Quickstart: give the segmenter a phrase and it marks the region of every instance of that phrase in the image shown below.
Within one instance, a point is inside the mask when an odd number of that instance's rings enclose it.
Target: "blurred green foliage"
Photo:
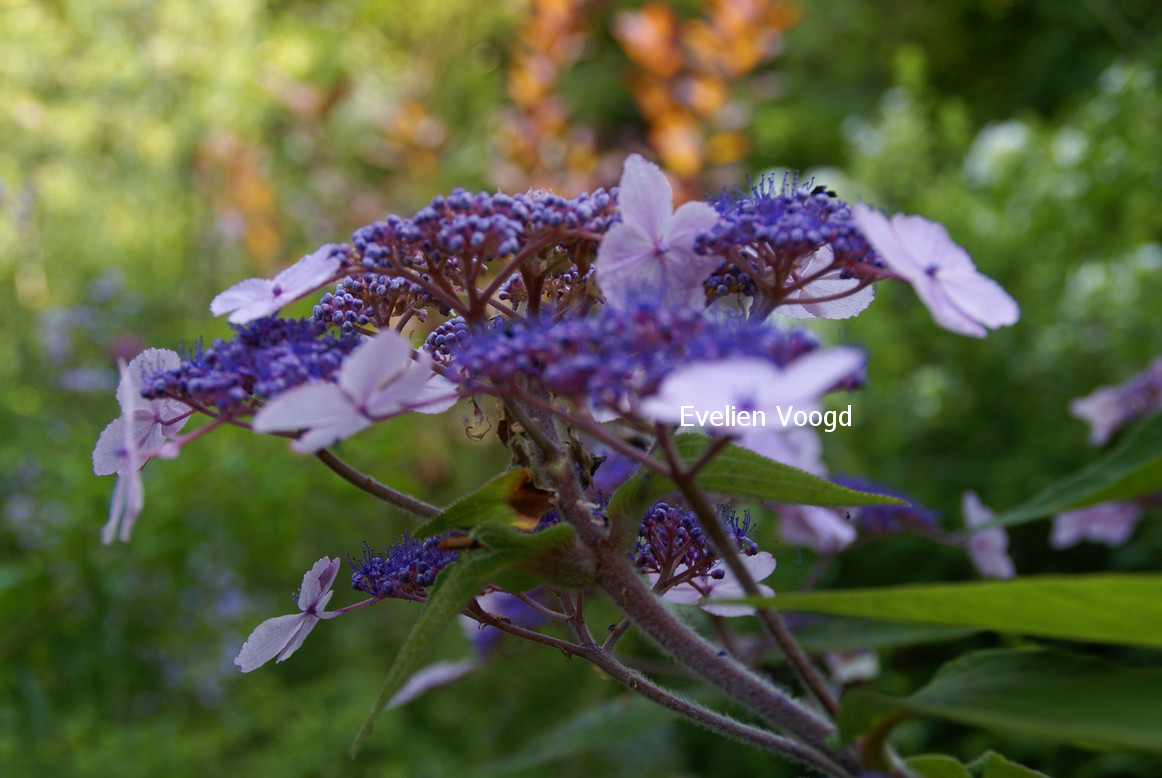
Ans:
[[[147,508],[131,545],[102,548],[96,542],[113,483],[91,476],[87,451],[114,410],[112,360],[149,344],[168,347],[227,332],[204,309],[213,293],[249,273],[265,272],[386,212],[407,211],[438,190],[485,185],[508,35],[523,5],[462,0],[333,2],[15,0],[0,8],[0,405],[0,773],[79,776],[229,773],[304,775],[456,775],[509,757],[540,736],[566,737],[589,706],[619,695],[612,683],[547,651],[515,650],[487,670],[386,716],[359,762],[342,756],[415,612],[397,602],[322,626],[291,662],[241,677],[229,663],[252,625],[291,606],[290,595],[311,561],[392,540],[410,523],[274,441],[227,429],[146,472]],[[865,316],[824,329],[825,337],[857,341],[871,352],[869,387],[855,397],[857,427],[826,442],[832,470],[873,478],[933,505],[954,528],[959,492],[971,487],[997,508],[1008,507],[1092,458],[1081,423],[1066,415],[1068,399],[1134,373],[1162,350],[1156,300],[1162,299],[1162,159],[1156,135],[1162,119],[1156,60],[1162,29],[1149,3],[851,2],[806,5],[771,73],[783,83],[782,95],[755,108],[751,170],[805,166],[842,194],[937,219],[1022,303],[1022,323],[980,342],[939,331],[907,289],[886,289]],[[504,452],[464,437],[465,418],[399,420],[346,444],[349,459],[396,486],[444,504],[495,473]],[[551,767],[555,775],[781,774],[761,756],[660,716],[626,708],[628,738],[609,735]],[[902,747],[972,756],[991,747],[1055,775],[1147,775],[1159,768],[1123,754],[1093,754],[919,721],[902,729]],[[898,539],[845,553],[825,580],[852,585],[968,577],[961,554],[919,539]],[[1125,548],[1047,551],[1044,522],[1015,532],[1014,555],[1021,572],[1148,569],[1162,550],[1157,522],[1146,522]],[[605,119],[611,138],[641,135],[628,100],[585,93],[587,83],[618,84],[626,65],[607,39],[598,39],[570,83],[587,119]],[[997,640],[979,637],[895,653],[885,665],[884,682],[908,691],[954,652]],[[811,562],[784,552],[775,588],[794,586]],[[466,656],[467,643],[449,631],[441,655]],[[525,754],[528,775],[550,768]]]

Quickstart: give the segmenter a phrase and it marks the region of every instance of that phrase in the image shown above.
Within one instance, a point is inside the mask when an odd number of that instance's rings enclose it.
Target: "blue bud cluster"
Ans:
[[[746,296],[754,296],[756,292],[756,287],[753,279],[750,274],[733,262],[723,260],[705,282],[708,302],[733,294],[740,294]]]
[[[387,326],[393,316],[401,315],[409,310],[415,311],[421,321],[425,319],[426,307],[433,304],[431,296],[419,285],[401,278],[392,278],[384,274],[365,273],[354,276],[346,277],[336,284],[334,291],[325,293],[312,311],[311,319],[325,325],[338,327],[345,332],[352,332],[357,327],[373,326],[378,327]],[[441,308],[441,312],[446,315],[448,310]]]
[[[376,552],[368,544],[364,543],[362,557],[358,559],[349,556],[348,561],[353,570],[351,581],[352,588],[366,593],[378,599],[393,597],[407,599],[421,598],[435,581],[437,575],[445,566],[457,560],[457,552],[441,548],[441,542],[447,535],[432,537],[421,540],[415,539],[405,532],[397,543]]]
[[[653,393],[663,378],[686,363],[736,357],[758,357],[781,367],[818,347],[818,341],[804,330],[783,330],[743,319],[714,320],[693,311],[661,308],[645,303],[623,312],[605,306],[589,316],[555,321],[548,317],[514,320],[496,320],[489,329],[478,331],[456,330],[456,336],[437,330],[424,346],[438,359],[452,365],[451,377],[463,382],[488,381],[499,387],[527,379],[560,396],[613,408]]]
[[[726,256],[732,252],[752,260],[762,257],[766,262],[787,263],[808,256],[825,245],[832,247],[836,261],[855,270],[861,264],[877,265],[879,261],[862,233],[854,223],[849,205],[822,186],[801,185],[798,178],[784,178],[780,184],[773,177],[765,177],[750,188],[732,193],[724,191],[712,204],[720,214],[719,223],[696,237],[695,250],[702,254]]]
[[[305,319],[264,318],[242,325],[234,325],[235,335],[231,340],[218,339],[208,348],[198,347],[184,354],[179,368],[143,378],[143,396],[149,399],[168,397],[219,410],[231,416],[253,410],[253,398],[269,399],[291,388],[313,380],[332,381],[346,355],[359,344],[361,336],[354,334],[335,337],[326,335],[323,324]]]
[[[457,189],[447,196],[438,196],[409,219],[393,216],[355,230],[352,242],[365,269],[390,271],[394,267],[440,269],[448,274],[470,261],[485,262],[512,256],[526,246],[543,244],[547,248],[589,242],[606,231],[616,218],[616,190],[609,192],[601,189],[569,199],[545,192],[535,191],[517,195],[478,193]]]
[[[659,502],[648,511],[641,525],[636,547],[631,557],[638,568],[647,573],[655,573],[666,579],[679,576],[682,580],[671,580],[672,584],[707,576],[720,580],[726,575],[719,563],[719,557],[705,536],[694,513],[685,507]],[[750,536],[753,529],[748,510],[741,519],[733,508],[720,504],[717,509],[729,536],[737,545],[739,551],[751,557],[759,551],[758,546]]]

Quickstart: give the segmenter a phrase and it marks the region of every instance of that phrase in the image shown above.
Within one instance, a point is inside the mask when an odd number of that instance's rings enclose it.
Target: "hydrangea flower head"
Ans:
[[[1011,296],[992,279],[978,272],[966,251],[951,240],[944,226],[918,216],[896,214],[890,219],[872,208],[857,203],[852,212],[856,223],[888,267],[910,283],[937,323],[948,330],[973,337],[984,337],[988,330],[1013,324],[1019,319],[1019,308]]]
[[[290,657],[303,643],[320,619],[329,619],[338,614],[324,611],[334,593],[331,589],[341,562],[339,558],[332,559],[323,557],[305,574],[296,600],[300,613],[271,618],[263,622],[250,634],[234,662],[244,674],[251,671],[274,659],[279,663]]]
[[[353,435],[371,425],[373,421],[411,410],[427,413],[440,413],[449,408],[457,399],[454,385],[431,370],[431,358],[422,352],[416,355],[408,342],[393,330],[384,330],[359,345],[344,361],[336,383],[324,382],[305,384],[279,395],[256,414],[253,421],[254,430],[261,432],[287,432],[307,430],[292,446],[296,451],[312,453]]]
[[[657,166],[634,154],[626,158],[618,196],[622,221],[607,231],[599,247],[595,264],[597,284],[608,304],[622,310],[643,298],[655,299],[662,307],[682,307],[701,309],[705,307],[704,282],[719,264],[719,257],[694,253],[695,235],[712,227],[719,220],[716,211],[708,204],[696,202],[687,203],[674,211],[671,185]]]
[[[235,324],[241,324],[274,314],[284,306],[301,298],[328,282],[338,271],[346,255],[346,247],[335,244],[327,244],[279,273],[272,279],[246,279],[220,293],[211,302],[210,309],[214,317],[229,313],[228,321]]]

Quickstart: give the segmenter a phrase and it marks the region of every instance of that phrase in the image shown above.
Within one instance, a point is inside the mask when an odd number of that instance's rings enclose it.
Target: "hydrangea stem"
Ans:
[[[720,655],[717,649],[671,613],[643,582],[624,554],[608,547],[596,550],[598,582],[620,608],[625,611],[641,630],[672,656],[735,699],[758,713],[782,729],[818,746],[835,731],[831,725],[785,695],[766,681],[731,658]]]
[[[423,518],[434,518],[442,513],[441,509],[419,499],[395,490],[348,465],[325,448],[317,452],[316,456],[334,472],[353,485],[386,502]]]
[[[693,477],[682,463],[667,429],[661,428],[659,432],[659,439],[673,470],[672,479],[697,516],[702,527],[748,596],[762,597],[756,582],[742,561],[736,546],[728,537],[719,519]],[[827,684],[792,635],[780,615],[770,607],[757,607],[757,614],[767,630],[776,641],[802,683],[816,698],[833,719],[838,715],[838,703]]]
[[[709,730],[744,743],[776,753],[804,764],[827,775],[847,778],[853,774],[824,753],[806,745],[735,719],[675,694],[659,686],[639,672],[628,667],[594,643],[578,613],[574,622],[580,643],[572,643],[527,629],[498,618],[474,605],[465,610],[465,614],[483,624],[491,626],[514,636],[557,649],[567,656],[577,655],[591,662],[613,679],[637,694]]]

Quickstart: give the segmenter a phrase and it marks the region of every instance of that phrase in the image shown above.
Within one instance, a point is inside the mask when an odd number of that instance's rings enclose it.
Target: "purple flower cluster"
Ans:
[[[441,542],[447,535],[432,537],[421,540],[412,538],[405,532],[398,542],[377,553],[365,542],[361,559],[349,558],[349,563],[354,570],[351,580],[352,588],[366,593],[378,599],[393,597],[407,599],[415,599],[426,595],[426,591],[434,582],[440,570],[457,559],[457,552],[441,548]]]
[[[208,348],[198,347],[183,357],[180,365],[175,369],[144,377],[142,395],[148,399],[168,397],[219,410],[232,415],[253,410],[253,398],[270,399],[291,388],[313,380],[332,381],[343,360],[360,342],[360,336],[352,334],[327,336],[323,324],[309,320],[265,318],[243,325],[235,325],[236,336],[229,340],[218,339]]]
[[[365,273],[341,279],[333,292],[325,293],[312,311],[311,319],[322,324],[340,327],[345,332],[351,332],[356,327],[373,326],[378,327],[389,326],[392,316],[399,316],[410,310],[415,311],[422,322],[425,318],[425,309],[434,302],[432,298],[420,285],[401,278],[392,278],[386,275],[373,273]],[[450,311],[440,310],[445,315]]]
[[[488,381],[497,386],[512,385],[518,378],[534,381],[556,395],[615,409],[654,392],[663,378],[684,364],[735,357],[757,357],[782,367],[819,346],[815,338],[803,330],[781,330],[746,320],[713,320],[695,311],[680,309],[660,309],[644,303],[624,312],[604,306],[592,316],[554,321],[549,318],[496,321],[489,330],[478,332],[453,328],[433,333],[424,346],[440,361],[451,364],[451,378],[465,382]]]
[[[659,502],[648,511],[641,525],[637,545],[631,556],[636,566],[645,573],[657,573],[668,586],[708,575],[719,581],[726,575],[722,567],[715,567],[720,558],[704,535],[693,512],[681,506]],[[742,553],[752,556],[758,553],[758,546],[750,536],[753,528],[748,511],[740,518],[736,511],[728,506],[720,505],[718,509],[728,533]],[[675,575],[681,580],[671,580]]]
[[[543,244],[545,248],[591,241],[605,232],[616,217],[616,193],[601,189],[569,199],[541,191],[512,195],[501,193],[472,193],[458,189],[446,196],[438,196],[409,219],[392,216],[359,229],[353,235],[352,242],[364,267],[370,270],[390,270],[394,268],[441,268],[448,270],[472,261],[485,263],[512,255],[526,247]]]
[[[695,242],[695,252],[710,255],[731,256],[755,267],[756,272],[761,272],[760,262],[783,270],[825,246],[830,246],[837,263],[852,270],[862,265],[878,266],[879,261],[870,245],[853,220],[850,205],[822,186],[802,185],[797,178],[784,178],[780,185],[774,178],[766,177],[750,188],[733,193],[724,192],[712,204],[719,213],[719,222],[709,230],[699,234]],[[744,286],[749,280],[739,280]]]

